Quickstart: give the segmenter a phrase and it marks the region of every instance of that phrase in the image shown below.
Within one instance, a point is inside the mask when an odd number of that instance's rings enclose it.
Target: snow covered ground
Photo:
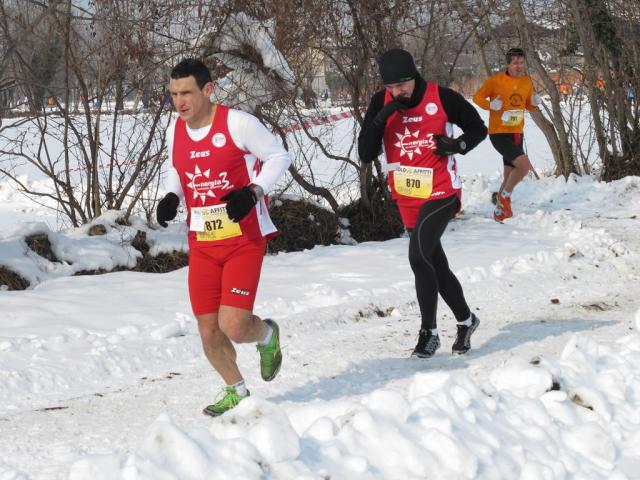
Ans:
[[[200,413],[223,386],[204,359],[186,291],[186,269],[166,274],[125,272],[79,277],[50,275],[30,291],[0,292],[0,479],[140,479],[422,479],[426,478],[497,479],[633,479],[640,470],[640,314],[640,244],[639,237],[640,177],[604,184],[585,178],[528,180],[517,188],[513,202],[516,216],[501,225],[490,219],[490,193],[500,183],[484,166],[499,164],[487,141],[460,162],[465,180],[464,211],[444,235],[445,250],[481,323],[467,356],[451,357],[455,321],[444,303],[438,312],[442,348],[432,360],[409,359],[420,323],[407,257],[408,238],[349,246],[318,247],[308,251],[267,257],[255,312],[280,322],[285,359],[280,375],[268,385],[260,380],[257,354],[253,345],[238,346],[239,363],[252,394],[234,410],[215,420]],[[34,227],[16,223],[36,219],[52,226],[53,220],[0,183],[2,246],[11,244],[11,236]],[[175,244],[180,225],[155,240],[158,247]],[[86,252],[83,261],[88,265],[101,263],[102,258]],[[530,137],[532,149],[545,143],[535,131]],[[533,162],[549,160],[542,152]]]

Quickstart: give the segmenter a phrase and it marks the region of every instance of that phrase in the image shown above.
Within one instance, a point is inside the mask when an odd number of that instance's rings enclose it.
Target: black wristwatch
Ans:
[[[256,196],[257,200],[261,200],[264,196],[264,192],[261,186],[256,184],[250,183],[249,188],[253,191]]]

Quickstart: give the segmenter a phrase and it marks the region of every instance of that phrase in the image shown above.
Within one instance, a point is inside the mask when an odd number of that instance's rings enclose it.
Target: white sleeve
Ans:
[[[273,134],[254,116],[238,110],[230,109],[228,117],[228,128],[232,139],[238,148],[248,151],[263,163],[262,169],[253,183],[260,186],[265,194],[269,193],[275,184],[288,168],[291,163],[291,159],[288,153]]]
[[[171,121],[171,122],[166,131],[166,140],[168,156],[167,161],[167,170],[164,182],[164,189],[166,193],[173,192],[181,199],[185,198],[182,188],[179,175],[173,164],[173,148],[175,128],[176,119]]]

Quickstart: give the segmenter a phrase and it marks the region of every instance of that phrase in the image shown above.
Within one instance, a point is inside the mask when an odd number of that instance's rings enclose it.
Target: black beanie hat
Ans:
[[[379,66],[380,74],[385,85],[389,84],[398,83],[410,80],[415,79],[418,73],[414,63],[413,58],[410,53],[402,49],[390,49],[381,55],[377,61]]]

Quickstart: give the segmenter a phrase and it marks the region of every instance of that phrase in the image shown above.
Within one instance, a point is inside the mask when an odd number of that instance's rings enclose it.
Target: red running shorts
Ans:
[[[214,246],[192,249],[189,255],[188,287],[193,313],[197,315],[218,312],[220,305],[230,306],[252,311],[259,282],[262,264],[267,242],[265,238],[255,241],[242,238],[238,244]]]

